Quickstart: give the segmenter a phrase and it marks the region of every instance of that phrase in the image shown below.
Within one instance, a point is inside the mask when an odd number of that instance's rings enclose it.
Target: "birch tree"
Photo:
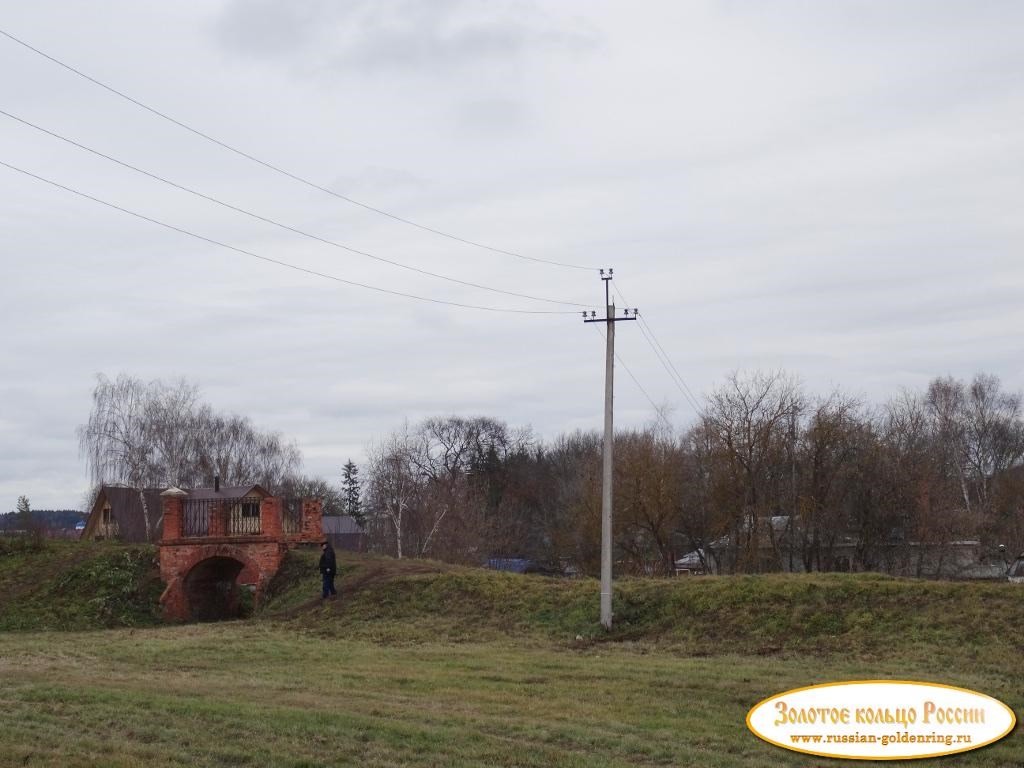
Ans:
[[[412,441],[407,424],[401,432],[393,434],[382,443],[371,448],[368,457],[369,477],[367,489],[372,526],[370,534],[381,543],[388,539],[393,542],[395,557],[403,558],[403,542],[406,535],[406,524],[419,489],[411,459],[412,453]]]
[[[199,401],[199,387],[182,379],[174,382],[144,381],[123,374],[112,380],[102,375],[98,376],[88,421],[77,429],[80,448],[91,481],[97,485],[108,483],[122,484],[139,492],[147,539],[152,540],[162,520],[162,510],[148,510],[144,488],[152,487],[212,485],[216,475],[227,485],[260,484],[274,490],[285,478],[297,475],[302,459],[297,447],[276,433],[258,431],[247,417],[220,414]]]
[[[154,387],[134,378],[122,374],[113,381],[100,374],[93,394],[93,403],[88,422],[78,429],[81,455],[85,458],[90,479],[93,483],[120,482],[137,491],[141,504],[147,540],[153,540],[153,528],[143,488],[156,481],[156,474],[154,427],[149,410]]]

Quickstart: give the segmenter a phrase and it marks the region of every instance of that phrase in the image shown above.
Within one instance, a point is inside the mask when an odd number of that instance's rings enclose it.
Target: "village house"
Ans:
[[[127,542],[144,542],[158,538],[161,528],[162,513],[161,488],[136,489],[119,486],[103,485],[100,489],[90,511],[80,538],[84,540],[114,539]],[[148,516],[150,535],[147,539],[146,516]],[[146,510],[145,517],[143,511],[143,499]]]
[[[119,486],[104,485],[100,488],[81,535],[82,540],[109,539],[135,543],[160,540],[163,527],[162,488],[135,489]],[[260,485],[222,487],[216,479],[214,488],[199,488],[189,491],[189,498],[198,503],[191,508],[196,510],[188,524],[193,526],[203,524],[199,518],[208,513],[209,506],[216,501],[232,500],[234,512],[231,517],[231,525],[237,528],[233,532],[242,532],[258,518],[260,501],[272,495]]]

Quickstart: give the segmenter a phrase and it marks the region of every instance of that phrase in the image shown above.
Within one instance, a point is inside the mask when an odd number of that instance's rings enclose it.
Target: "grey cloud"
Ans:
[[[616,267],[617,283],[646,316],[693,391],[708,391],[732,368],[788,366],[818,392],[837,384],[876,402],[940,373],[996,372],[1011,390],[1024,384],[1020,328],[1022,156],[1021,3],[908,2],[648,3],[643,9],[616,3],[257,0],[223,5],[211,34],[207,6],[168,3],[155,21],[142,4],[96,5],[75,28],[55,26],[45,0],[17,5],[17,26],[32,43],[244,150],[366,202],[454,234],[536,256]],[[75,505],[86,482],[73,430],[87,415],[94,372],[194,380],[212,405],[299,440],[309,471],[336,479],[340,463],[403,422],[438,413],[489,414],[549,437],[567,429],[600,427],[604,346],[598,333],[574,317],[510,317],[417,304],[289,272],[96,207],[0,170],[0,360],[0,505],[25,492],[40,506]],[[38,57],[0,41],[0,66],[20,76],[0,80],[0,97],[13,110],[139,165],[294,226],[399,261],[514,291],[585,301],[601,295],[596,277],[512,260],[407,228],[244,163],[63,72]],[[525,303],[397,271],[190,200],[18,129],[0,128],[9,159],[86,191],[231,244],[343,277],[433,297],[507,306]],[[618,352],[656,403],[676,404],[675,423],[685,425],[692,413],[634,326],[618,335]],[[616,375],[616,422],[626,428],[650,420],[650,404],[620,367]]]
[[[318,29],[342,4],[332,3],[327,0],[291,0],[285,3],[274,0],[232,0],[223,11],[214,27],[216,37],[228,50],[241,54],[262,58],[273,58],[295,54],[315,39]]]
[[[346,195],[390,195],[396,192],[406,192],[426,189],[430,185],[427,180],[406,170],[381,166],[365,166],[355,175],[339,175],[328,187],[338,193]]]
[[[339,3],[314,0],[281,3],[265,0],[256,3],[234,0],[215,23],[215,37],[231,52],[261,58],[309,55],[315,48],[328,57],[336,68],[375,72],[410,70],[443,70],[518,56],[528,49],[575,51],[590,51],[601,44],[595,29],[577,20],[568,26],[558,24],[534,3],[489,3],[481,15],[479,6],[460,0],[367,0]]]
[[[529,113],[524,103],[510,99],[482,98],[463,102],[457,110],[457,121],[459,126],[475,133],[480,132],[495,134],[514,134],[527,129],[529,122]]]

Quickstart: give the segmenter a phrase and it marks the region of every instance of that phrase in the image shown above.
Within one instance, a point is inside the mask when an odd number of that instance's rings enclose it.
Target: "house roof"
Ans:
[[[100,517],[98,513],[109,501],[112,519],[117,523],[119,537],[127,541],[146,541],[146,523],[142,513],[142,502],[138,489],[106,485],[101,487],[85,530],[83,532],[83,539],[94,531]],[[161,488],[146,488],[141,490],[145,500],[151,532],[154,538],[159,535],[162,525],[162,501],[160,497]]]
[[[680,568],[691,568],[702,567],[703,563],[701,559],[702,555],[706,556],[706,552],[702,549],[698,549],[685,554],[675,561],[675,567]]]
[[[187,499],[194,500],[233,499],[241,498],[255,493],[265,498],[271,495],[268,491],[258,484],[247,486],[232,486],[234,487],[221,486],[219,491],[215,491],[213,487],[192,489],[188,494]]]
[[[355,518],[345,515],[338,516],[332,515],[326,515],[322,517],[322,532],[326,535],[357,534],[363,533],[363,529],[359,525]]]

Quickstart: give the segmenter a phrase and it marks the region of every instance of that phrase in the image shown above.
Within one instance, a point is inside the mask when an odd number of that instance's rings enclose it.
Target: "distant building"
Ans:
[[[367,535],[354,517],[346,515],[324,515],[322,519],[322,528],[324,536],[331,544],[334,549],[355,552],[365,552],[367,547]]]

